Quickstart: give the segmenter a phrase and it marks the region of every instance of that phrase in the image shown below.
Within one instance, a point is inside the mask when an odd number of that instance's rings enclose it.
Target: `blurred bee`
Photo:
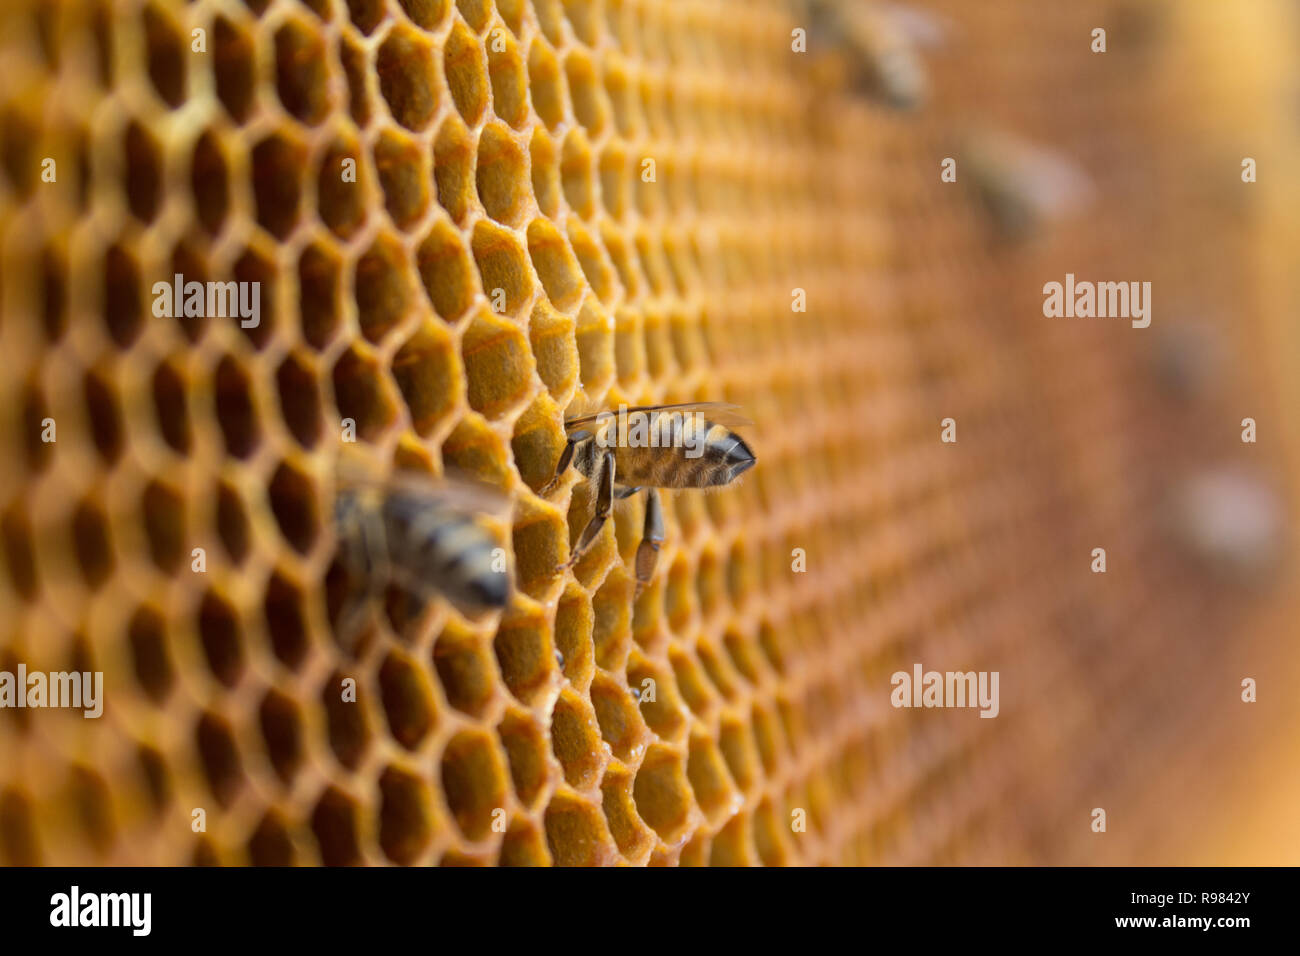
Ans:
[[[1059,152],[998,132],[986,130],[968,134],[960,147],[960,175],[968,177],[998,232],[1008,239],[1021,240],[1040,234],[1046,226],[1081,210],[1091,201],[1094,190],[1088,177],[1078,165]]]
[[[342,478],[334,507],[340,560],[354,585],[343,616],[348,625],[364,615],[367,606],[393,584],[422,606],[435,596],[442,596],[468,615],[506,606],[510,586],[503,553],[491,531],[480,522],[479,514],[499,512],[506,500],[488,488],[467,482],[399,475],[382,481]]]
[[[664,534],[659,488],[705,488],[727,485],[757,462],[749,446],[727,426],[752,425],[734,405],[706,402],[637,407],[579,417],[566,421],[567,440],[552,479],[539,492],[544,497],[554,489],[571,464],[584,476],[595,494],[594,513],[571,552],[570,560],[556,570],[573,567],[591,547],[611,514],[614,500],[627,498],[643,489],[647,491],[643,536],[636,555],[635,570],[638,594],[652,580]]]
[[[942,43],[947,30],[936,16],[894,4],[856,0],[808,0],[808,32],[812,48],[817,51],[833,50],[841,61],[840,67],[854,90],[892,109],[910,111],[919,108],[928,97],[929,87],[927,72],[919,51],[923,47],[934,47]]]
[[[1220,374],[1227,348],[1213,326],[1193,319],[1182,318],[1176,323],[1167,323],[1156,329],[1150,347],[1151,366],[1159,385],[1170,397],[1188,401],[1205,396],[1212,389]]]

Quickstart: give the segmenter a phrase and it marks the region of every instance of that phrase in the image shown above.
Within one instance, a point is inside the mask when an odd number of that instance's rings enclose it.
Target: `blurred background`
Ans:
[[[103,671],[105,713],[0,709],[0,862],[28,864],[1295,864],[1300,861],[1296,510],[1300,481],[1300,4],[1286,0],[937,0],[900,5],[724,0],[7,0],[0,26],[0,669]],[[516,585],[508,609],[470,618],[440,601],[407,620],[387,600],[359,635],[342,632],[332,508],[347,420],[376,470],[465,471],[511,495],[509,517],[494,521]],[[635,597],[632,565],[645,505],[629,499],[597,547],[573,571],[555,572],[585,520],[580,495],[539,496],[561,451],[566,411],[700,399],[742,403],[759,463],[736,488],[666,495],[667,536],[654,585]],[[1000,672],[1000,715],[890,707],[891,673],[925,669]],[[1078,280],[1151,282],[1151,322],[1043,316],[1044,283]],[[153,287],[179,273],[192,280],[260,282],[261,322],[155,313]]]

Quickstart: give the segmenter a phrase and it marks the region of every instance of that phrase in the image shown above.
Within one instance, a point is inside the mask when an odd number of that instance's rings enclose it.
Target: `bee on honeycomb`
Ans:
[[[616,414],[608,411],[566,420],[567,441],[552,478],[540,493],[548,496],[571,463],[591,485],[595,494],[595,512],[560,570],[574,566],[592,546],[611,514],[614,499],[625,499],[645,488],[647,501],[644,530],[635,561],[638,594],[652,580],[664,534],[659,488],[707,488],[729,484],[757,463],[748,445],[729,428],[754,424],[739,414],[736,406],[719,403],[690,403],[630,408]]]

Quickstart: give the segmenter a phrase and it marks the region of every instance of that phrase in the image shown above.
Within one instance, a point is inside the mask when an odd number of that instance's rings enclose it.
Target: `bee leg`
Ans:
[[[638,547],[635,561],[636,587],[634,597],[638,597],[653,578],[661,545],[665,538],[662,510],[658,489],[650,488],[647,492],[643,537]]]
[[[394,567],[390,572],[390,585],[381,589],[375,601],[386,613],[391,623],[400,629],[404,629],[421,618],[429,607],[433,593],[412,574]]]
[[[538,493],[542,497],[547,497],[559,483],[563,475],[568,468],[572,460],[577,444],[591,436],[590,432],[584,430],[572,433],[567,438],[565,446],[558,461],[554,475]]]
[[[642,490],[642,487],[638,487],[620,488],[615,491],[614,496],[616,500],[622,500],[630,497],[634,494]]]
[[[594,483],[596,488],[595,501],[595,512],[582,533],[577,543],[572,549],[570,559],[556,568],[558,572],[573,567],[592,546],[603,527],[611,515],[614,497],[613,486],[615,463],[614,452],[611,450],[604,453],[598,466],[599,471]]]
[[[370,619],[378,600],[382,598],[384,580],[388,575],[386,545],[382,523],[375,514],[362,509],[346,506],[339,511],[340,558],[347,577],[347,590],[342,603],[335,632],[352,646]]]
[[[371,607],[369,590],[361,590],[353,588],[345,598],[334,630],[336,634],[347,647],[349,651],[354,648],[370,616]]]
[[[370,565],[359,583],[355,578],[348,581],[348,589],[341,606],[335,632],[347,649],[352,651],[372,620],[383,601],[385,574],[381,573],[375,565]],[[357,571],[349,571],[349,575],[357,574]]]

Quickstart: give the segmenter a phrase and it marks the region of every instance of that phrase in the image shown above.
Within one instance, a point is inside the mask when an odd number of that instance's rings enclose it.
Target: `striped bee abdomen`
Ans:
[[[615,451],[617,480],[621,485],[672,488],[708,487],[726,484],[755,464],[756,459],[748,445],[731,430],[722,425],[711,423],[699,416],[659,413],[651,417],[650,433],[654,439],[653,445],[638,439],[637,432],[619,433]]]
[[[382,512],[389,562],[397,582],[424,597],[441,594],[463,608],[478,609],[504,606],[508,597],[508,579],[495,554],[498,544],[489,531],[472,516],[449,506],[434,494],[425,495],[396,489],[385,496]]]

